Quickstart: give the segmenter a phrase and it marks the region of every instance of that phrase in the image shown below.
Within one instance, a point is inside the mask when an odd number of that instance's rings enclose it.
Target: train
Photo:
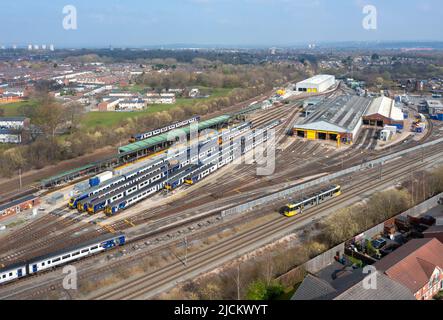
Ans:
[[[86,257],[94,255],[100,252],[106,251],[115,247],[122,246],[126,243],[126,235],[123,233],[119,233],[112,235],[104,235],[94,239],[92,239],[81,244],[61,250],[20,263],[8,266],[0,270],[0,284],[2,284],[20,279],[26,277],[34,275],[41,272],[46,271],[65,264],[69,262],[76,261]]]
[[[232,138],[243,133],[251,128],[251,123],[245,123],[225,131],[219,135],[209,138],[205,141],[200,143],[196,143],[190,148],[179,148],[168,154],[164,154],[159,157],[163,159],[156,159],[148,165],[134,170],[119,177],[116,184],[112,179],[109,184],[105,184],[102,188],[98,189],[89,190],[75,198],[71,199],[69,206],[76,206],[80,213],[86,211],[90,214],[94,214],[104,209],[105,206],[113,202],[129,195],[173,173],[191,163],[195,163],[202,159],[211,156],[214,152],[218,151],[220,146],[217,143],[217,139],[221,138],[221,142],[230,142]],[[172,161],[181,158],[187,159],[180,162],[174,166],[171,166]],[[198,150],[194,154],[192,150]]]
[[[158,157],[147,165],[133,170],[129,172],[106,181],[100,185],[89,189],[76,196],[69,198],[68,207],[72,209],[76,209],[80,212],[88,211],[88,203],[107,196],[119,189],[125,188],[134,183],[135,177],[144,177],[148,175],[147,171],[151,170],[152,171],[154,167],[159,167],[164,165],[170,160],[179,156],[183,156],[185,151],[180,151],[179,149],[178,153],[169,156],[164,154]],[[237,135],[239,135],[250,129],[252,124],[248,122],[233,128],[226,130],[219,135],[208,139],[206,142],[199,144],[200,147],[204,145],[210,145],[215,139],[219,139],[219,143],[223,141],[228,141]],[[195,162],[196,158],[192,158],[190,161]],[[188,159],[190,153],[188,150]],[[193,118],[197,119],[198,117]]]
[[[77,196],[71,197],[68,203],[68,207],[72,209],[76,208],[80,211],[83,211],[87,209],[85,201],[81,202],[82,200],[86,200],[94,196],[98,197],[113,191],[114,190],[119,187],[127,181],[132,179],[136,177],[157,166],[165,165],[166,159],[162,158],[162,159],[155,161],[150,162],[149,164],[140,168],[131,171],[127,173],[113,178],[96,187],[91,188],[81,193]]]
[[[179,128],[189,125],[200,120],[200,116],[197,116],[183,121],[174,123],[168,126],[143,133],[137,134],[131,137],[129,141],[131,143],[147,139],[154,136]]]
[[[215,154],[210,154],[215,150],[209,149],[207,158],[198,157],[198,164],[194,163],[197,159],[188,159],[183,165],[182,169],[174,175],[166,177],[154,185],[149,185],[138,191],[106,206],[104,211],[107,216],[112,216],[145,199],[157,192],[163,189],[171,191],[185,184],[192,185],[208,176],[227,164],[234,161],[237,157],[242,155],[253,148],[268,140],[268,130],[280,125],[281,121],[275,121],[270,124],[262,128],[257,130],[245,137],[241,137],[240,143],[231,141],[224,148],[218,149]]]
[[[287,217],[292,217],[301,214],[305,210],[318,205],[324,202],[341,195],[341,186],[337,185],[333,185],[318,192],[302,198],[292,202],[286,205],[279,210],[280,214],[281,214]]]

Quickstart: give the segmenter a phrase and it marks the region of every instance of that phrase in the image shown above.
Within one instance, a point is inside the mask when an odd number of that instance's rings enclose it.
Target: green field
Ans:
[[[221,89],[214,89],[210,97],[202,99],[196,99],[178,98],[175,104],[165,105],[166,104],[150,105],[149,104],[148,108],[142,111],[128,112],[90,112],[86,114],[82,122],[83,125],[87,128],[94,128],[98,126],[103,126],[107,127],[115,125],[122,121],[126,119],[133,118],[142,115],[150,114],[154,113],[168,110],[178,106],[191,105],[201,102],[207,102],[212,99],[228,95],[231,91],[231,89],[219,88]],[[210,89],[208,88],[201,88],[204,89]]]
[[[7,117],[23,116],[23,113],[19,111],[21,107],[26,106],[35,107],[37,103],[38,102],[30,100],[28,101],[17,102],[13,103],[5,104],[0,105],[0,109],[3,109],[5,112],[4,116]]]

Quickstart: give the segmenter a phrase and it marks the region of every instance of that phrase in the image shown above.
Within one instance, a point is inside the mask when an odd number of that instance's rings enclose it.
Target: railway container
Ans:
[[[108,171],[101,173],[89,179],[89,183],[90,187],[94,187],[99,185],[104,182],[111,179],[113,176],[113,172],[111,171]]]

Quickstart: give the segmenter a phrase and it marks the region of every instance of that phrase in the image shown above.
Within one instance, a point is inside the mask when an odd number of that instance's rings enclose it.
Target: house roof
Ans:
[[[374,289],[369,289],[364,286],[365,282],[370,280],[366,278],[373,276],[369,275],[364,279],[337,296],[334,300],[415,300],[414,296],[407,287],[389,278],[389,277],[378,271],[375,273],[376,279],[376,285]]]
[[[334,262],[314,275],[308,274],[293,296],[291,300],[331,300],[346,290],[362,280],[366,276],[362,273],[362,269],[355,269],[343,265],[335,261]]]
[[[434,237],[429,239],[414,239],[404,245],[374,264],[377,270],[383,271],[390,278],[406,286],[414,293],[423,287],[429,280],[436,267],[443,268],[443,244]]]
[[[319,300],[323,299],[330,294],[336,293],[336,289],[335,289],[326,281],[315,276],[308,274],[303,281],[291,299],[292,300]]]

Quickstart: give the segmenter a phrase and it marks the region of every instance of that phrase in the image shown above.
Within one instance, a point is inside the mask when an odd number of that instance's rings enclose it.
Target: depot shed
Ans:
[[[307,117],[302,123],[293,125],[293,134],[301,138],[305,138],[309,140],[329,140],[336,141],[339,145],[340,143],[351,144],[356,139],[360,131],[362,124],[362,117],[371,103],[371,99],[357,96],[341,96],[336,98],[324,101],[322,104],[316,107],[316,111]]]
[[[374,99],[371,104],[367,111],[363,117],[363,124],[367,126],[378,127],[382,128],[387,125],[391,126],[395,126],[399,129],[404,129],[404,115],[401,108],[397,107],[394,100],[383,96]]]

